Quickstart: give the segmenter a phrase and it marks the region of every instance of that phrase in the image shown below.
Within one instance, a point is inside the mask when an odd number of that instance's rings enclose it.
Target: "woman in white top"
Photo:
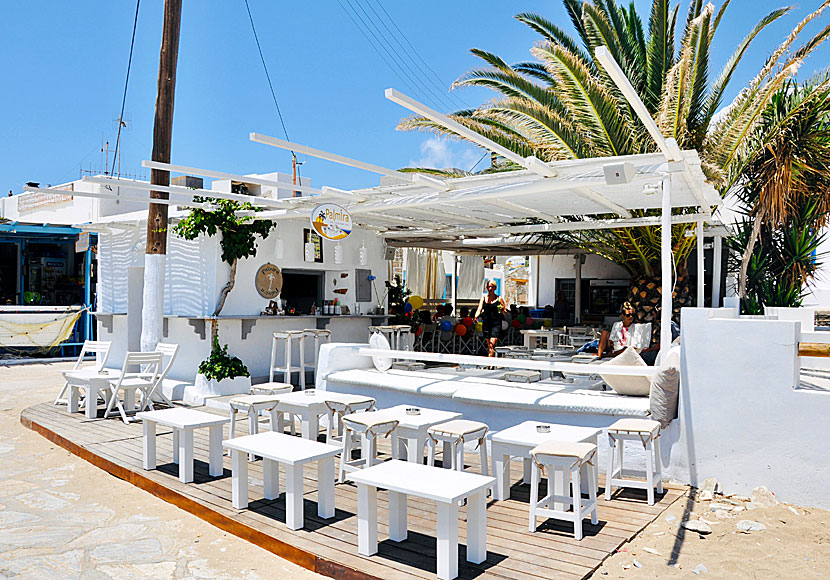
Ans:
[[[613,324],[611,331],[603,331],[598,345],[598,357],[609,356],[615,356],[623,351],[626,347],[631,346],[639,353],[648,348],[651,341],[651,324],[634,324],[634,309],[629,302],[625,302],[622,307],[621,320]]]

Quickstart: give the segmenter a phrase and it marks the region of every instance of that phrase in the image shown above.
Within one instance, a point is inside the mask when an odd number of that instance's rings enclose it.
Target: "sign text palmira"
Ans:
[[[352,232],[352,220],[351,216],[347,210],[340,206],[335,204],[322,204],[314,208],[310,216],[310,223],[315,232],[324,238],[331,240],[340,240],[345,238]]]
[[[258,269],[255,279],[255,283],[257,291],[263,298],[269,299],[273,299],[281,293],[283,278],[279,267],[273,264],[267,263]]]

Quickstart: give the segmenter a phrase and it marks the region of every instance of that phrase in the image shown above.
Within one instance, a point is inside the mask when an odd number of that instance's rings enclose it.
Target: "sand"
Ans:
[[[0,367],[0,578],[31,579],[179,578],[244,579],[286,578],[299,579],[322,577],[284,560],[254,545],[235,537],[156,497],[91,465],[20,425],[19,416],[22,409],[33,404],[54,400],[61,386],[57,370],[71,367],[67,362],[18,366]]]
[[[676,502],[637,537],[604,562],[591,578],[598,579],[623,578],[631,580],[669,578],[752,579],[805,579],[830,578],[830,512],[813,508],[805,508],[782,504],[754,509],[745,509],[749,503],[738,498],[736,502],[742,511],[730,511],[720,518],[711,509],[712,505],[730,505],[716,494],[713,501],[696,501],[687,495]],[[709,523],[713,533],[703,535],[678,527],[682,520],[700,518]],[[737,523],[743,520],[759,522],[765,526],[764,531],[738,531]],[[696,575],[694,569],[701,565],[706,568]]]

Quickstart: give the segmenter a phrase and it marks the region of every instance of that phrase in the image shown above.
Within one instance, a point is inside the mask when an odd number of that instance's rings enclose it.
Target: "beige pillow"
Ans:
[[[656,375],[652,378],[650,396],[650,414],[653,419],[661,423],[661,427],[666,428],[671,421],[677,417],[680,375],[680,358],[678,348],[671,348],[665,360],[660,366]]]
[[[616,392],[621,395],[640,396],[648,396],[650,389],[650,379],[646,376],[633,376],[606,374],[600,373],[600,377]],[[622,353],[608,361],[601,363],[603,365],[648,366],[639,354],[634,348],[629,346],[624,349]]]

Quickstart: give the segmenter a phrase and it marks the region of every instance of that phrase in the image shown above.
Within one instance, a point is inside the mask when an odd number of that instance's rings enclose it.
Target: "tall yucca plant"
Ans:
[[[728,184],[736,184],[733,190],[741,208],[748,217],[744,220],[732,246],[740,251],[739,294],[752,310],[751,294],[758,295],[758,257],[768,257],[777,243],[792,242],[776,255],[796,256],[787,264],[786,276],[791,285],[800,292],[815,270],[810,253],[815,249],[810,245],[826,225],[830,214],[830,75],[825,73],[800,85],[788,80],[774,95],[769,104],[760,114],[758,124],[734,163]],[[770,276],[778,281],[782,278],[781,267],[771,269]],[[806,247],[808,251],[792,251]],[[800,301],[800,293],[795,297]]]
[[[692,0],[682,28],[678,35],[678,7],[671,8],[669,0],[653,0],[646,29],[633,1],[627,8],[611,0],[562,0],[576,36],[539,14],[522,13],[515,17],[541,35],[542,40],[530,50],[536,60],[510,65],[493,53],[475,48],[471,51],[487,65],[463,75],[454,85],[488,87],[498,94],[496,99],[474,110],[459,111],[453,116],[458,122],[520,154],[551,160],[655,152],[656,146],[625,99],[594,58],[594,49],[603,44],[620,64],[666,137],[674,137],[682,148],[699,150],[707,177],[725,191],[732,166],[738,163],[762,111],[775,93],[800,64],[830,33],[828,26],[795,50],[791,50],[803,28],[830,4],[828,0],[801,22],[769,58],[757,76],[716,119],[728,86],[747,49],[763,29],[789,12],[790,8],[777,8],[759,20],[741,41],[717,76],[710,80],[710,52],[715,35],[730,1],[725,0],[718,9],[702,0]],[[554,248],[565,245],[576,246],[604,256],[623,266],[635,276],[653,278],[659,275],[659,227],[548,234],[541,237]],[[685,227],[673,227],[673,243],[678,273],[682,274],[695,240],[684,236]],[[425,118],[416,117],[403,120],[398,127],[405,130],[422,129],[458,138],[453,132]]]

